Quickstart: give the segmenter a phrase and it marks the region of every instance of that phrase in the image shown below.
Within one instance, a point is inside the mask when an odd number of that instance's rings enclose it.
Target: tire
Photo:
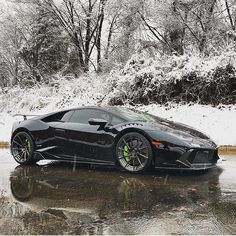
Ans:
[[[125,134],[121,137],[117,143],[116,148],[116,158],[119,165],[123,170],[133,173],[141,173],[147,171],[147,170],[150,166],[152,162],[152,158],[153,154],[152,149],[150,143],[142,134],[135,132],[130,132]]]
[[[33,158],[34,154],[35,146],[34,142],[32,138],[28,133],[24,132],[21,132],[17,133],[13,136],[11,144],[11,152],[14,158],[17,163],[26,165],[29,164],[33,164],[37,162],[38,161]]]
[[[34,178],[30,172],[32,172],[31,168],[33,167],[20,165],[21,166],[17,166],[14,172],[10,178],[11,188],[12,195],[19,201],[23,202],[27,201],[32,197],[34,190],[35,182]]]

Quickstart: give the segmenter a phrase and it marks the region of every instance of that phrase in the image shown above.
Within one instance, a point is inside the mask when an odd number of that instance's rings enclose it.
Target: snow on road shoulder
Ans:
[[[218,108],[204,105],[197,105],[197,104],[189,106],[190,105],[173,105],[169,107],[158,105],[153,104],[146,106],[140,106],[138,109],[149,113],[155,115],[165,118],[169,120],[185,124],[191,126],[204,133],[208,135],[219,145],[236,145],[236,106],[230,106]]]
[[[169,120],[182,123],[191,126],[204,133],[208,135],[219,145],[236,145],[236,106],[226,106],[219,108],[208,106],[193,104],[195,105],[176,105],[166,106],[160,105],[153,104],[146,106],[140,106],[135,109],[147,112],[151,114],[166,118]],[[17,119],[6,113],[0,113],[0,141],[9,141],[13,122]],[[29,114],[31,112],[26,112]],[[36,113],[35,111],[32,113]]]
[[[8,115],[10,114],[0,113],[0,141],[9,141],[10,139],[12,127],[12,123],[13,124],[15,120],[12,116]]]

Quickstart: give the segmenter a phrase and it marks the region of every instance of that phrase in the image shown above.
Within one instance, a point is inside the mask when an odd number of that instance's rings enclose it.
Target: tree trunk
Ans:
[[[86,22],[86,29],[85,46],[85,71],[89,71],[89,57],[90,59],[89,52],[90,48],[91,34],[91,15],[92,9],[91,0],[89,0],[89,5],[88,14],[85,16],[87,17]]]
[[[108,37],[107,42],[107,46],[105,50],[105,53],[104,58],[107,60],[109,57],[109,52],[111,43],[111,39],[112,37],[114,24],[116,23],[116,20],[119,14],[118,12],[117,12],[112,19],[109,29]]]
[[[228,3],[228,2],[229,1],[225,0],[225,3],[227,11],[231,26],[232,30],[235,30],[235,23],[233,21],[232,17]]]
[[[203,53],[205,51],[206,47],[207,39],[207,35],[209,32],[211,28],[212,15],[213,13],[216,2],[216,0],[212,0],[211,5],[209,10],[209,14],[207,18],[205,29],[205,31],[203,31],[203,33],[202,37],[200,41],[199,48],[200,52]]]
[[[96,44],[97,52],[97,72],[101,72],[102,71],[101,58],[101,35],[102,29],[104,18],[104,0],[102,0],[102,5],[100,17],[100,21],[98,27],[98,32]]]
[[[183,31],[182,27],[175,27],[171,29],[170,29],[169,33],[170,41],[171,51],[174,53],[181,55],[183,55],[184,50],[183,49],[183,35],[184,31]],[[175,15],[177,12],[177,7],[176,9],[177,1],[178,0],[174,0],[173,3],[173,11]]]
[[[84,61],[83,52],[81,48],[81,45],[80,45],[77,33],[74,33],[75,44],[78,51],[78,53],[80,65],[85,73],[86,70],[86,67]]]

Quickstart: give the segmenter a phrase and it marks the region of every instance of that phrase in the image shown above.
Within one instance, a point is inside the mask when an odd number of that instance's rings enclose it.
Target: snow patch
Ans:
[[[162,117],[167,119],[173,121],[185,124],[191,126],[200,131],[210,136],[212,140],[216,142],[218,146],[219,145],[236,145],[236,106],[213,107],[206,105],[200,105],[196,104],[192,105],[172,105],[168,107],[159,105],[151,104],[152,105],[138,107],[139,110],[148,112],[148,113]]]

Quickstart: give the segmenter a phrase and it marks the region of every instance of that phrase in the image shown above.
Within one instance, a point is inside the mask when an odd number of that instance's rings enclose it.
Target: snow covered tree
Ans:
[[[43,76],[53,74],[62,69],[67,62],[67,57],[68,43],[62,31],[59,26],[58,22],[54,20],[52,16],[49,12],[45,12],[45,10],[37,5],[35,13],[32,17],[30,27],[30,32],[28,33],[28,37],[21,49],[19,53],[32,74],[33,77],[39,82]]]
[[[141,28],[140,27],[141,20],[139,12],[143,9],[143,0],[134,1],[130,0],[114,0],[107,2],[105,18],[106,22],[106,31],[104,39],[103,39],[105,47],[104,48],[104,55],[105,63],[113,65],[116,64],[125,64],[132,54],[136,52],[138,44],[139,44]],[[109,65],[106,66],[109,67]]]
[[[106,0],[90,0],[86,1],[78,0],[77,1],[71,0],[63,0],[61,4],[55,1],[51,0],[42,0],[41,6],[43,7],[53,15],[55,20],[58,21],[61,26],[67,34],[71,41],[74,45],[77,50],[81,69],[85,72],[89,70],[90,64],[94,64],[93,60],[91,60],[91,56],[95,49],[97,49],[97,61],[96,59],[97,67],[94,68],[99,71],[101,68],[101,36],[102,28],[104,20],[104,11]]]
[[[17,83],[21,83],[21,80],[20,73],[23,67],[23,65],[18,52],[19,52],[20,49],[24,40],[24,37],[20,23],[18,23],[17,18],[11,15],[7,15],[6,17],[1,20],[0,27],[0,77],[2,85],[6,86],[11,85]]]

